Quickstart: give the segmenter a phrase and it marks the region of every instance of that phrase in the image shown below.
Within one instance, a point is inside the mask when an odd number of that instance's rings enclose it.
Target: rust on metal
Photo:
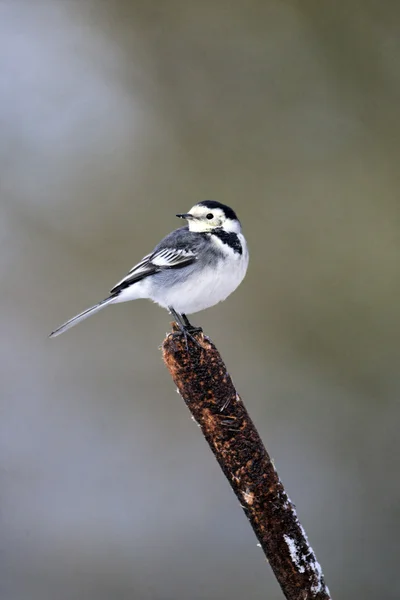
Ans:
[[[163,358],[180,393],[202,432],[239,501],[271,566],[285,596],[289,600],[329,600],[330,596],[321,568],[298,520],[294,506],[286,493],[273,464],[251,419],[240,397],[237,393],[221,356],[211,340],[202,334],[196,334],[196,338],[201,347],[179,335],[175,323],[174,330],[163,342]]]

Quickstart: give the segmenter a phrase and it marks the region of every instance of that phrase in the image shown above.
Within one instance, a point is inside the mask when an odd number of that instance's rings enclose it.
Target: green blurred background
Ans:
[[[399,297],[400,204],[399,197],[400,4],[391,1],[211,1],[1,0],[0,5],[1,372],[0,467],[1,512],[0,593],[2,600],[68,600],[281,599],[282,595],[240,507],[164,368],[158,347],[169,327],[169,314],[145,300],[112,307],[53,341],[45,337],[55,326],[100,299],[165,234],[180,224],[173,215],[208,197],[232,205],[241,218],[251,251],[250,269],[243,285],[228,301],[193,318],[217,344],[297,509],[335,598],[398,599],[399,515]]]

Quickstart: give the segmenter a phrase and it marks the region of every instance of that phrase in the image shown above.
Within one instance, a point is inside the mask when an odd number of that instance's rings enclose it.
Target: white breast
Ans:
[[[191,314],[206,309],[226,299],[241,283],[247,271],[249,257],[246,242],[243,235],[239,234],[243,250],[242,255],[235,252],[225,244],[223,249],[227,256],[217,268],[208,267],[199,272],[198,276],[192,277],[181,284],[177,284],[168,290],[164,289],[161,295],[152,294],[152,299],[165,308],[172,306],[178,313]],[[214,243],[223,244],[218,238],[214,238]]]

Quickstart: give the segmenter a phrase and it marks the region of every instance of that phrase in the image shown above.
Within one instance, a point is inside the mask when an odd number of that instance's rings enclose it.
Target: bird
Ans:
[[[214,200],[204,200],[194,205],[188,213],[180,213],[175,216],[188,221],[186,225],[171,232],[148,254],[128,272],[126,276],[113,287],[107,297],[69,320],[50,333],[50,339],[57,336],[109,305],[141,298],[150,299],[170,312],[177,324],[180,332],[191,337],[194,332],[202,331],[189,323],[187,315],[199,312],[225,300],[240,284],[244,278],[248,267],[249,255],[247,243],[242,231],[241,223],[232,208]]]

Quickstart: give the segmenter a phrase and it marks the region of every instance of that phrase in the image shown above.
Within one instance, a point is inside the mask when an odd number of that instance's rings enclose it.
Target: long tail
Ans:
[[[53,331],[49,336],[50,338],[55,337],[63,333],[72,327],[85,319],[91,315],[96,313],[109,304],[115,301],[115,296],[111,296],[103,300],[97,304],[87,309],[66,322],[62,325]]]

